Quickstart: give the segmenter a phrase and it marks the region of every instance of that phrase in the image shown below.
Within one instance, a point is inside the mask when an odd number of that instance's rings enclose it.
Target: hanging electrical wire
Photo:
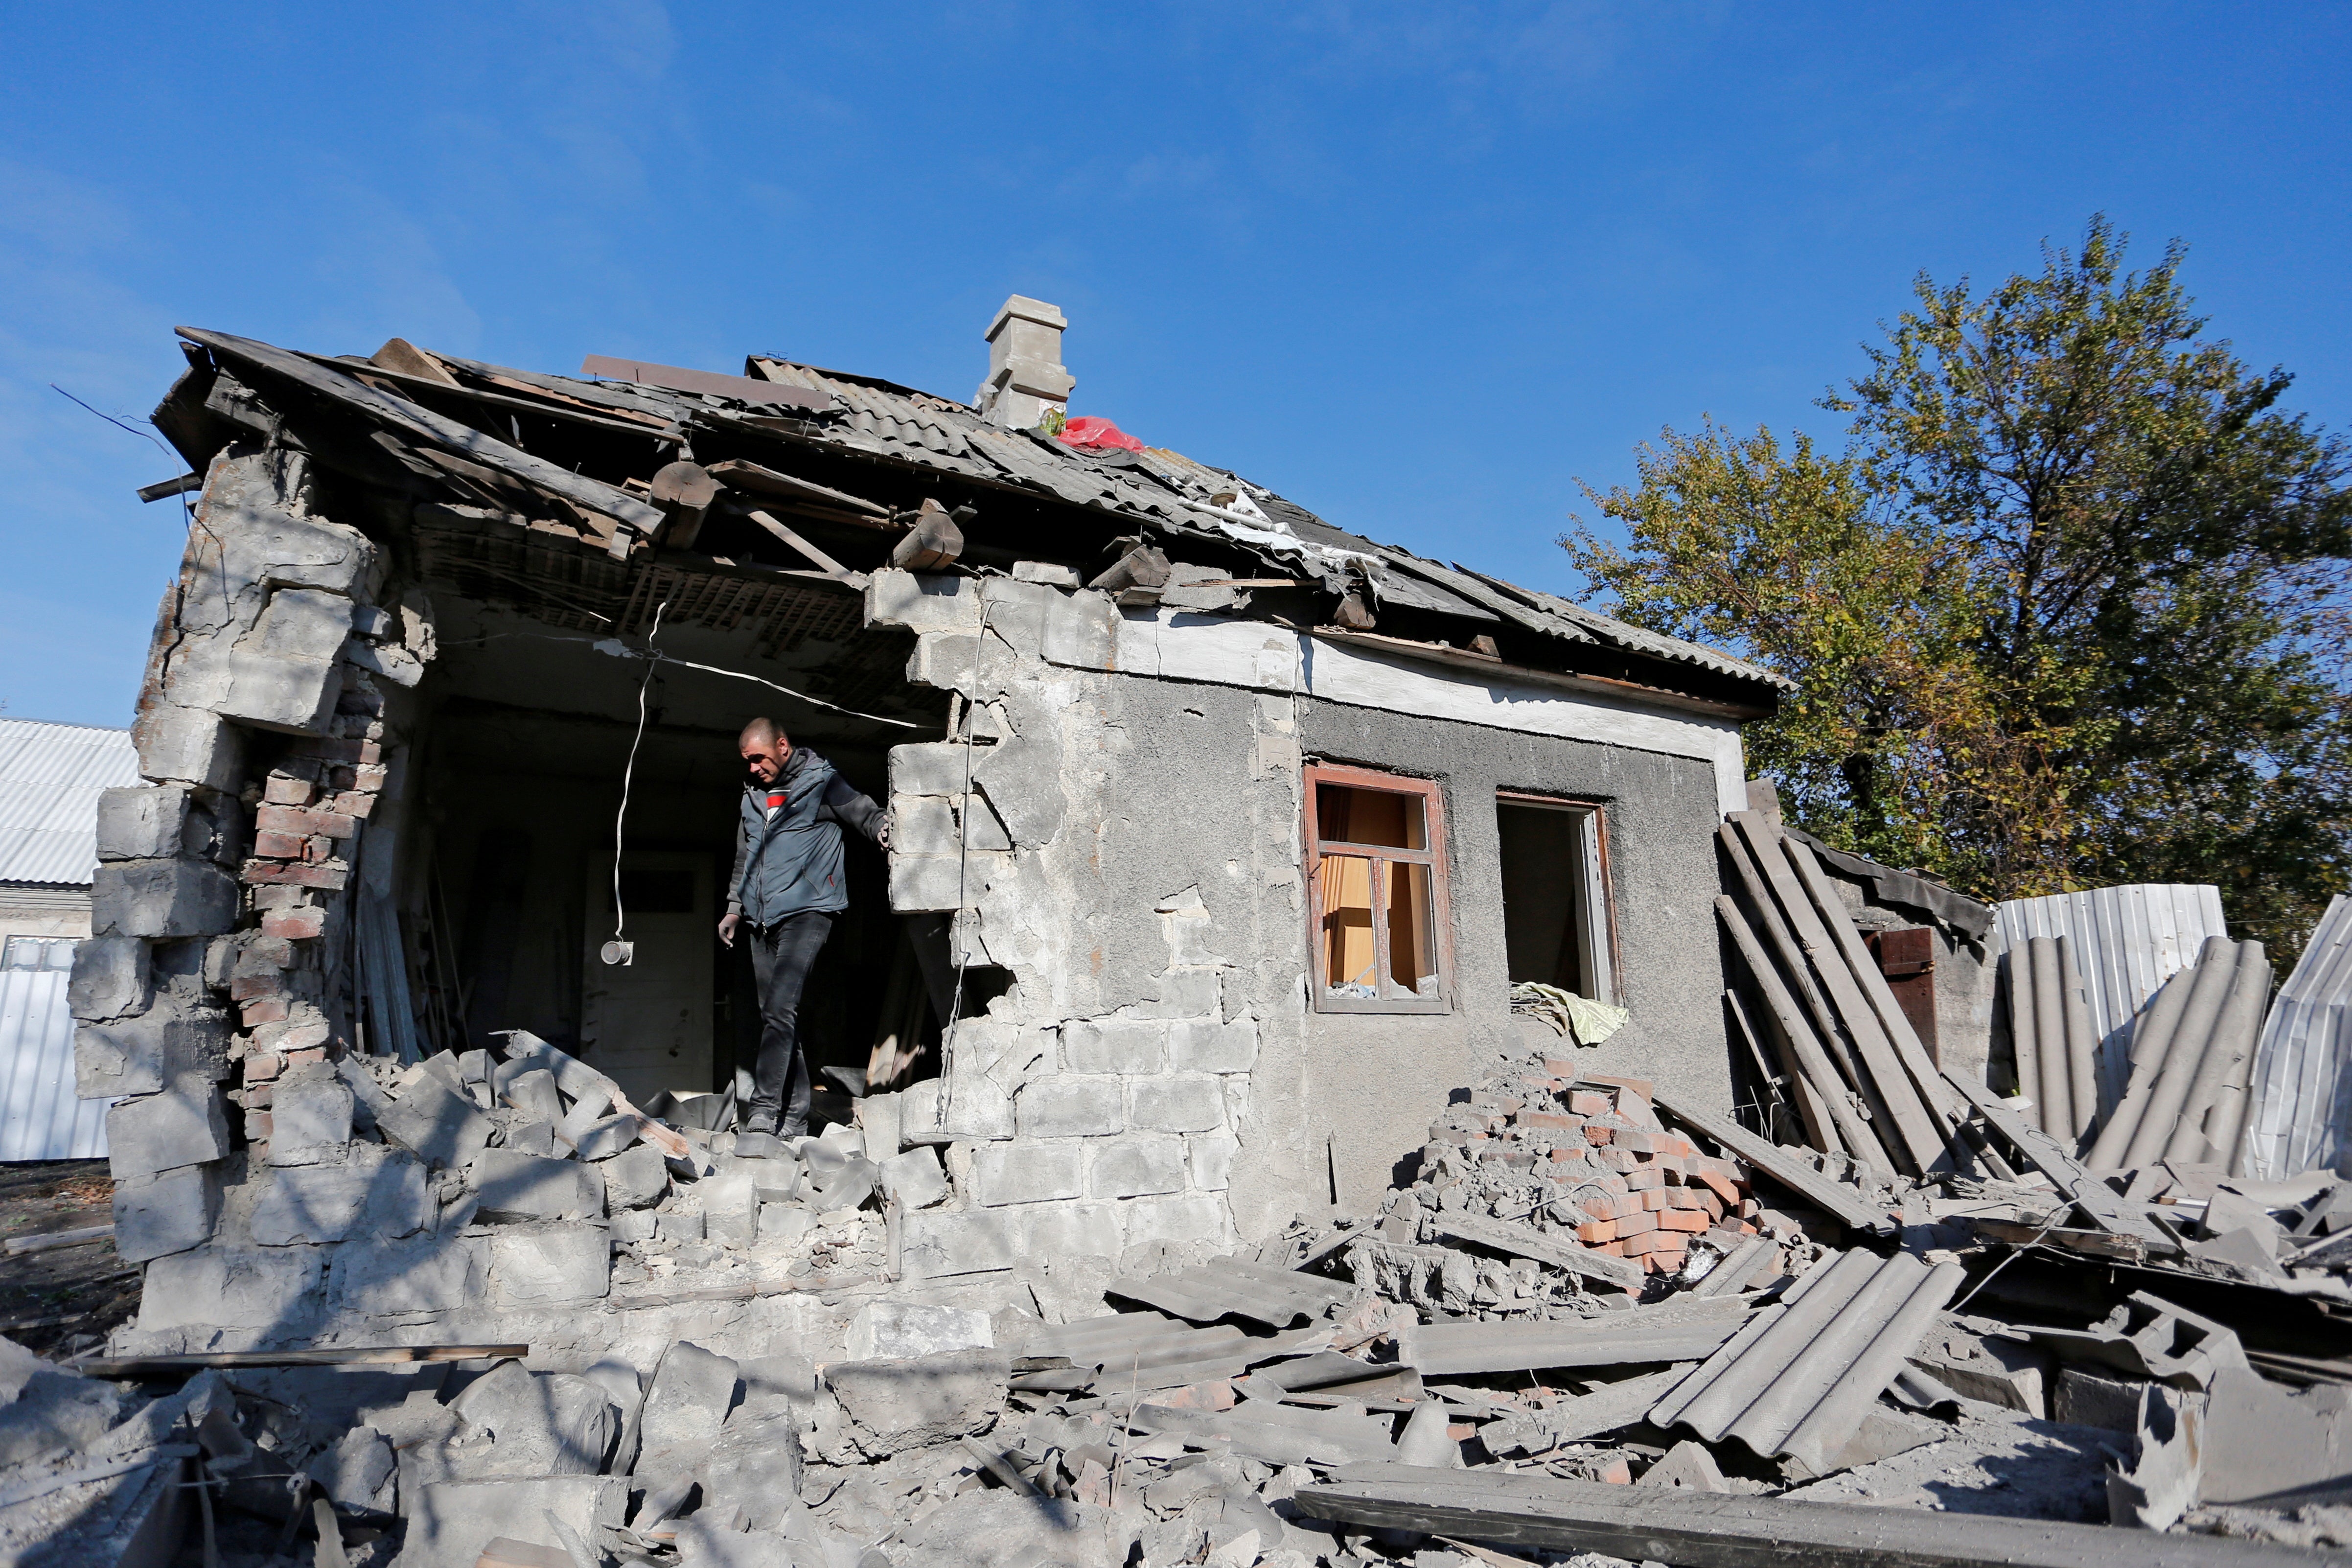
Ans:
[[[615,843],[613,868],[613,889],[616,920],[614,937],[602,947],[599,956],[606,965],[632,965],[634,961],[634,944],[625,939],[625,911],[622,896],[622,859],[626,816],[633,782],[634,763],[647,723],[649,687],[662,661],[654,646],[667,605],[666,599],[656,609],[648,635],[646,671],[641,682],[638,699],[639,716],[625,771],[621,800],[615,824]]]

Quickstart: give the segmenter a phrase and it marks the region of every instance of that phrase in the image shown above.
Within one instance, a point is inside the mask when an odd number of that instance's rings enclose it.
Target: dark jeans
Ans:
[[[830,933],[834,917],[830,912],[810,911],[786,917],[770,926],[747,925],[761,1016],[761,1030],[748,1122],[751,1128],[794,1137],[807,1132],[812,1079],[798,1037],[797,1014],[808,972]]]

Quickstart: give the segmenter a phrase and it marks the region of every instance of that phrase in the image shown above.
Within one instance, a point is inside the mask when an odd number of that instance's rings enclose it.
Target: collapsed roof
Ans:
[[[310,452],[324,468],[409,500],[425,568],[562,625],[635,631],[657,579],[672,621],[764,622],[767,646],[854,630],[864,571],[886,563],[926,500],[971,522],[963,564],[1008,570],[1022,560],[1067,564],[1087,581],[1139,546],[1211,569],[1192,578],[1226,590],[1201,605],[1524,683],[1740,720],[1769,716],[1790,681],[1719,652],[1629,625],[1553,596],[1348,533],[1275,492],[1170,450],[1076,447],[1036,428],[1006,428],[978,407],[879,380],[753,354],[742,377],[591,356],[579,377],[548,375],[429,353],[395,339],[372,357],[304,353],[225,333],[180,328],[190,366],[154,419],[197,471],[240,433]],[[142,492],[152,499],[195,487],[193,477]]]

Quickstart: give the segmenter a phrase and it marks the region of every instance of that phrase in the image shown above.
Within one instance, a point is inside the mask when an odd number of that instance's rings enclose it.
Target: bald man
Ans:
[[[747,768],[737,851],[725,915],[718,926],[719,940],[731,948],[739,930],[748,922],[762,1026],[754,1070],[754,1089],[744,1131],[794,1137],[808,1131],[811,1079],[797,1028],[797,1012],[809,969],[829,935],[835,916],[847,906],[840,824],[846,823],[886,850],[889,835],[883,810],[840,777],[828,761],[806,748],[795,747],[776,721],[763,717],[751,720],[739,736],[739,750]]]

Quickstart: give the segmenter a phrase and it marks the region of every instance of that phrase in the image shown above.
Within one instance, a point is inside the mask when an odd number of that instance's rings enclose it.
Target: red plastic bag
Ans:
[[[1064,443],[1079,447],[1109,447],[1138,451],[1144,450],[1144,443],[1122,431],[1109,419],[1091,416],[1068,419],[1056,437]]]

